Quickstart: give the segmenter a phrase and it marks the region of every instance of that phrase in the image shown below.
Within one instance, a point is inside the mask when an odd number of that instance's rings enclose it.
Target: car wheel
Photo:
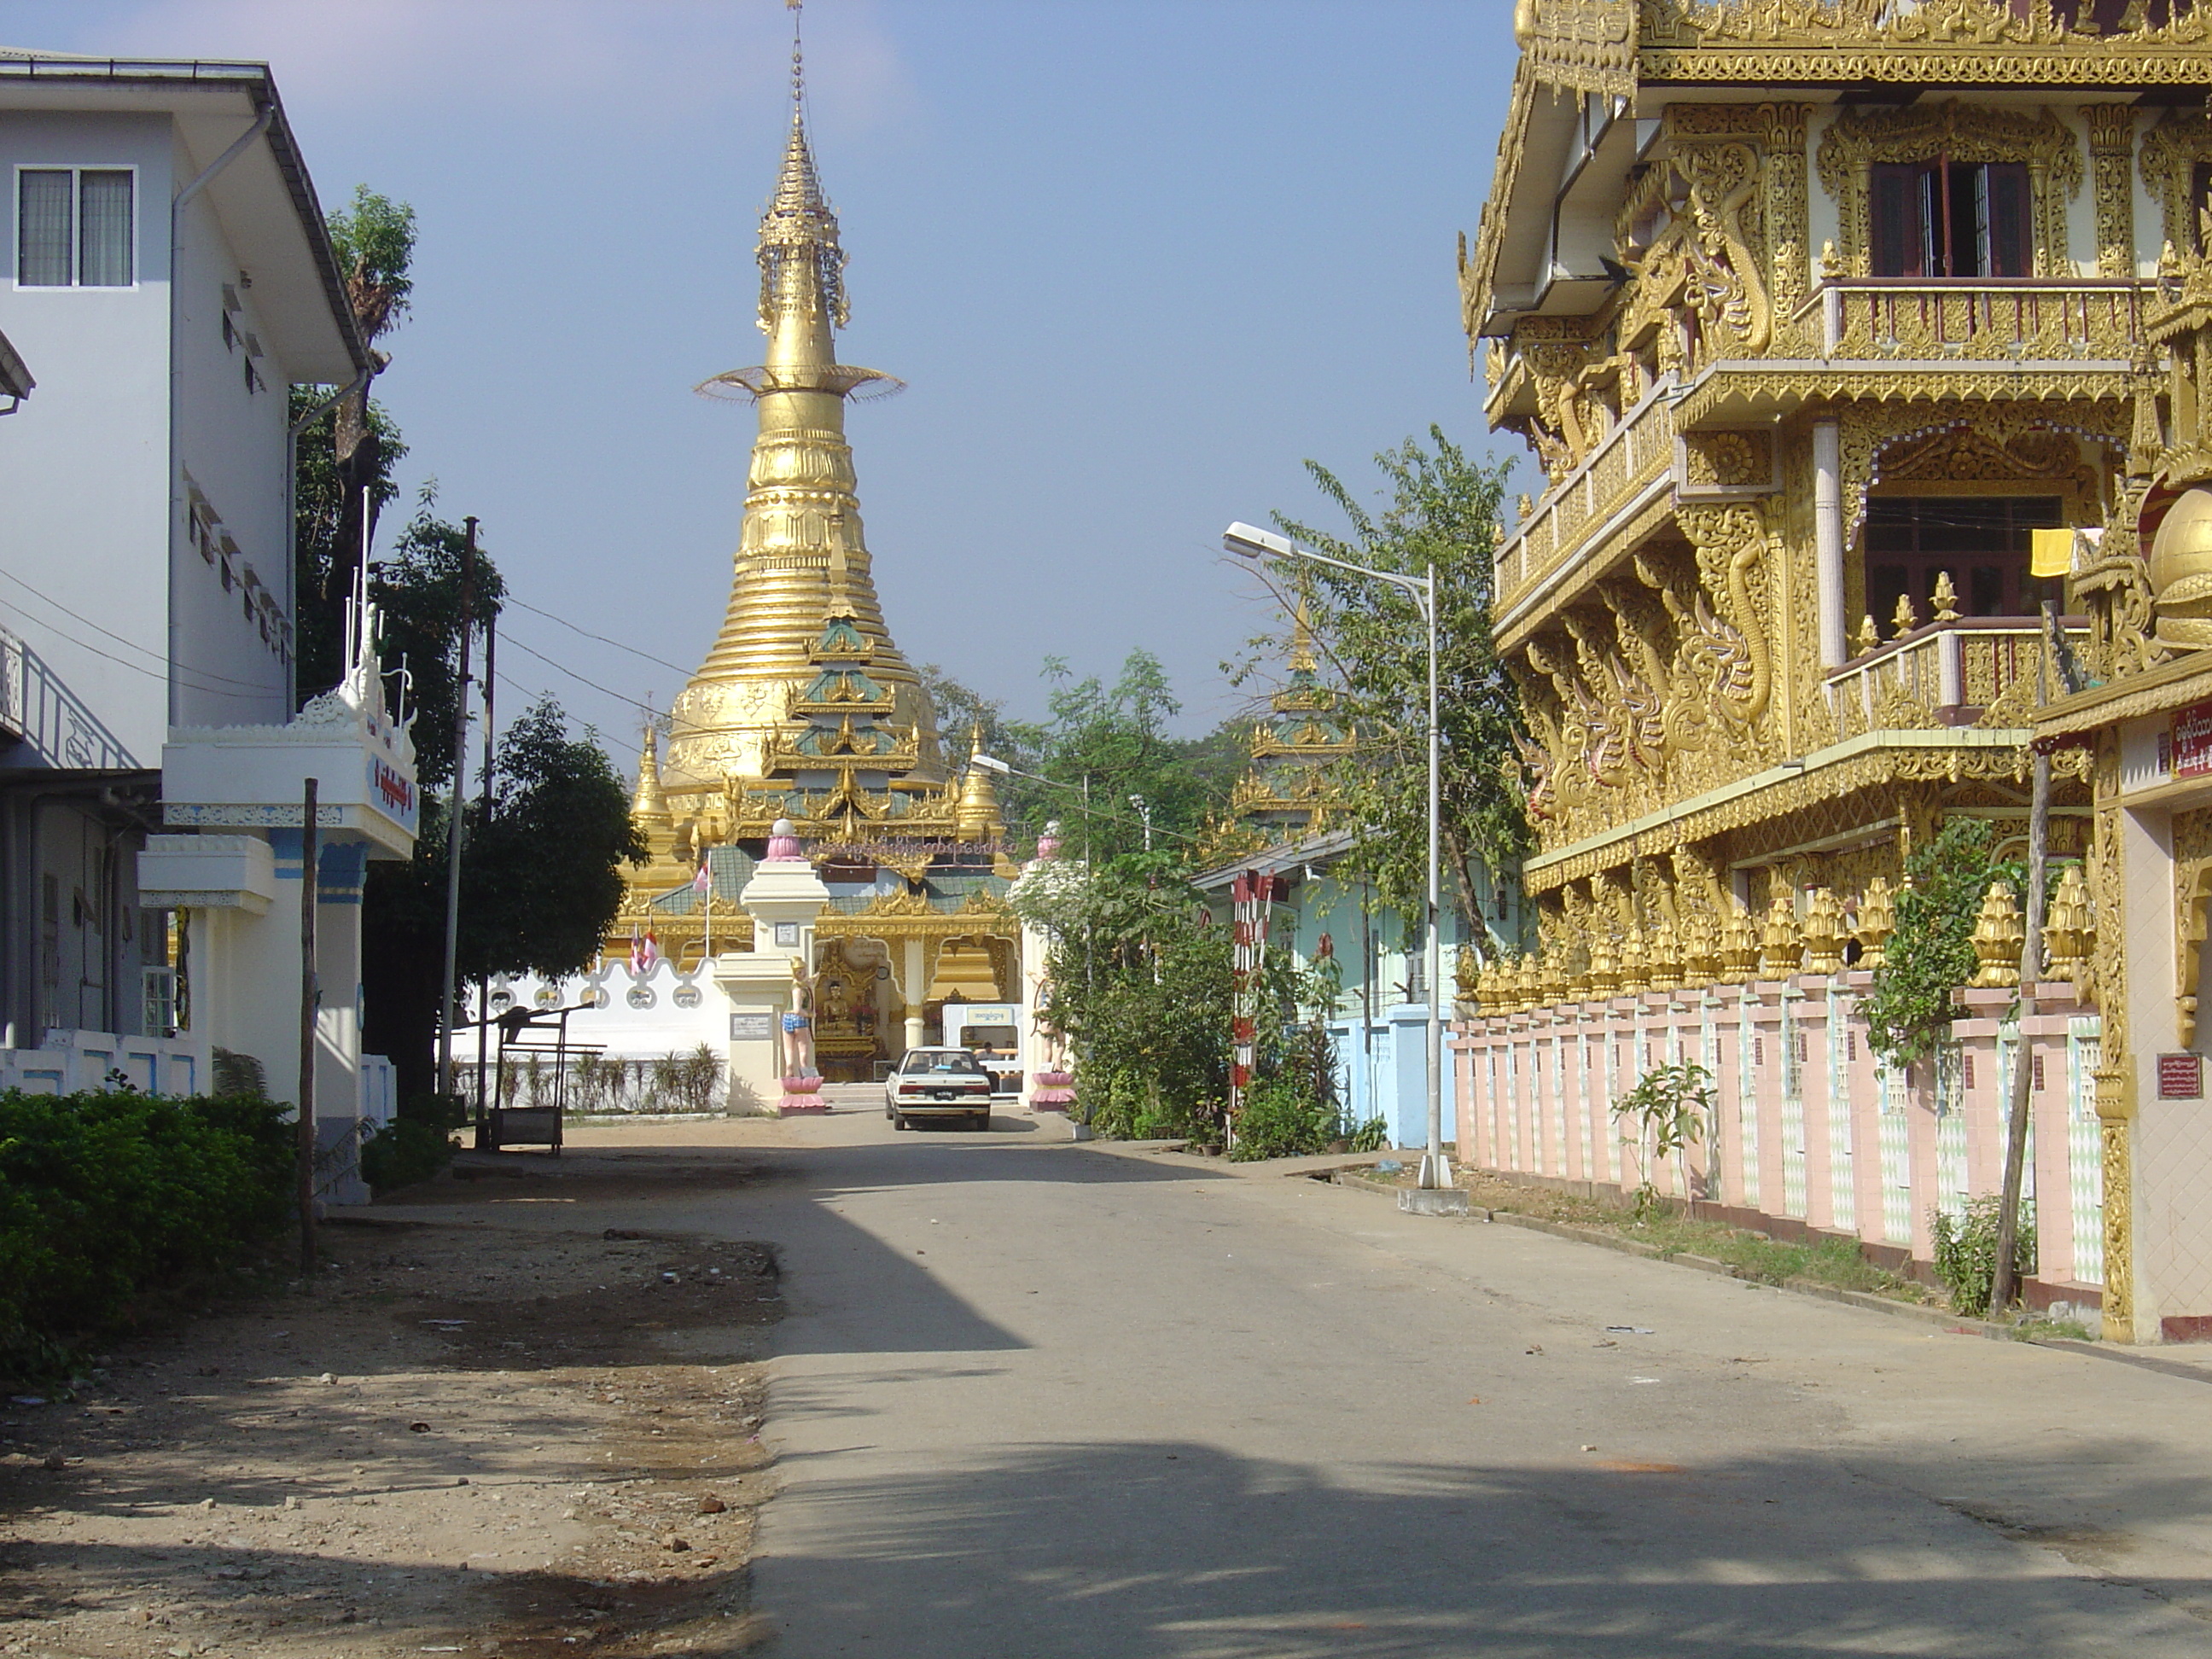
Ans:
[[[896,1131],[908,1131],[911,1127],[905,1114],[894,1112],[892,1115]]]
[[[991,1115],[988,1111],[973,1116],[970,1121],[971,1129],[975,1132],[988,1133],[991,1126]]]

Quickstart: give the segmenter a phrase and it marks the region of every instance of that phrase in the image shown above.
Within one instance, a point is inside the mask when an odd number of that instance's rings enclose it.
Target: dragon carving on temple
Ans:
[[[1770,720],[1774,675],[1768,573],[1776,546],[1763,509],[1754,502],[1678,508],[1690,545],[1654,545],[1639,552],[1621,576],[1597,582],[1584,602],[1561,612],[1558,630],[1532,638],[1512,664],[1531,733],[1521,752],[1528,810],[1542,845],[1561,845],[1770,763],[1778,750]]]

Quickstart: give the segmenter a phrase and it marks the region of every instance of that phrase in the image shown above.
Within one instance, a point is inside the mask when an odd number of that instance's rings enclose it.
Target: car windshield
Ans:
[[[933,1051],[909,1055],[903,1069],[909,1073],[939,1073],[976,1074],[984,1070],[974,1056],[963,1051]]]

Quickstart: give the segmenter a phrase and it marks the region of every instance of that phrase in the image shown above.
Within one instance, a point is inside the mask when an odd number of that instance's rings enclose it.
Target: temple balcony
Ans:
[[[1547,492],[1532,513],[1500,546],[1495,556],[1495,611],[1502,635],[1550,591],[1559,579],[1583,569],[1590,554],[1646,512],[1669,499],[1676,468],[1674,379],[1666,376],[1607,433],[1587,458]]]
[[[1820,347],[1824,360],[1880,361],[1887,365],[2042,362],[2088,364],[2124,371],[2141,349],[2142,310],[2149,284],[2127,280],[1854,278],[1826,281],[1796,315],[1802,327],[1818,319]]]
[[[1861,653],[1826,676],[1825,685],[1839,741],[1874,731],[1986,726],[2023,728],[2034,705],[2042,623],[2033,617],[1974,617],[1929,623]],[[2069,617],[2062,623],[2069,643],[2082,647],[2088,640],[2087,619]],[[2063,687],[2052,685],[2049,696],[2062,696]]]

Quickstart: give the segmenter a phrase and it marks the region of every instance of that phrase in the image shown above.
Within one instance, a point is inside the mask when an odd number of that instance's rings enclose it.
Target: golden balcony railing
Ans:
[[[1822,355],[1831,360],[2130,362],[2140,350],[2141,313],[2148,285],[2128,280],[1954,280],[1866,278],[1823,283],[1797,314],[1801,322],[1817,315]]]
[[[1672,414],[1673,379],[1669,375],[1615,423],[1586,459],[1543,496],[1529,517],[1500,545],[1494,562],[1497,615],[1504,619],[1532,586],[1583,554],[1620,511],[1644,492],[1672,477],[1675,431]]]
[[[1970,617],[1928,624],[1863,654],[1829,674],[1826,683],[1838,740],[1877,730],[1911,730],[1977,724],[1993,706],[2032,708],[2041,643],[2042,623],[2035,617]],[[2087,643],[2087,621],[2070,619],[2063,625],[2069,643]]]

